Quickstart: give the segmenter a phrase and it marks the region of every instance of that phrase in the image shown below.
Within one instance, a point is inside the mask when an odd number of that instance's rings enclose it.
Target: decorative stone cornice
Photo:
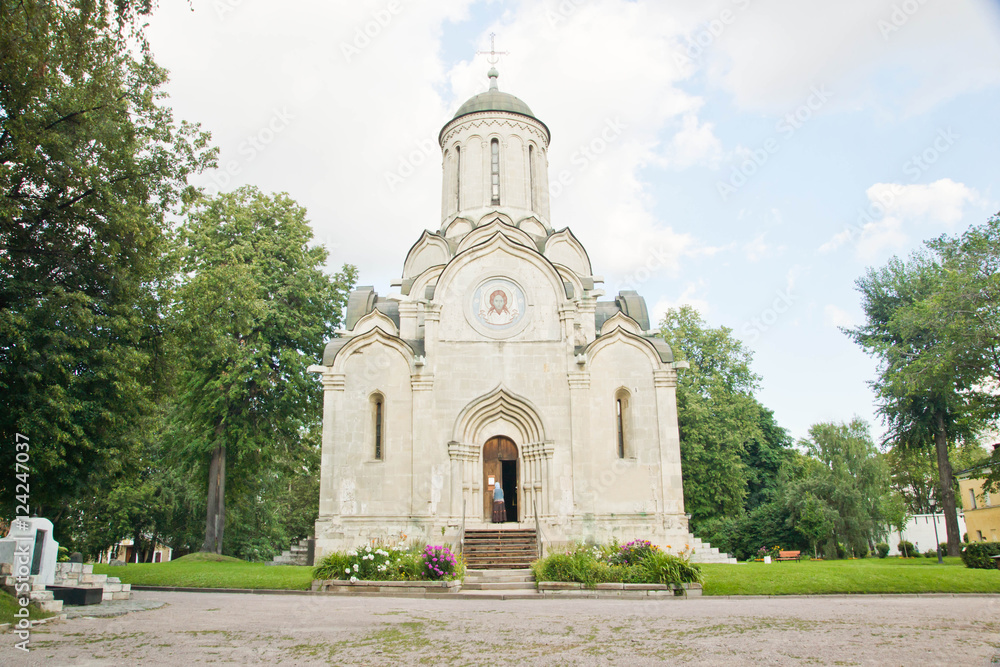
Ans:
[[[456,134],[465,129],[475,129],[491,126],[506,126],[534,136],[547,147],[550,138],[548,132],[541,129],[545,126],[539,121],[531,122],[528,118],[511,112],[497,111],[483,111],[465,115],[448,122],[451,127],[446,126],[447,132],[442,133],[439,139],[440,146],[446,146]]]
[[[470,445],[454,441],[450,441],[447,446],[448,450],[449,458],[453,460],[464,460],[476,462],[479,458],[479,448],[474,445]]]
[[[522,456],[527,461],[547,459],[551,459],[554,453],[554,444],[550,441],[544,441],[546,442],[529,443],[522,446]]]
[[[433,389],[434,385],[434,375],[416,375],[411,377],[411,387],[413,391],[429,391]]]
[[[569,384],[571,390],[589,389],[590,385],[590,373],[585,371],[583,372],[571,372],[567,373]]]
[[[344,391],[345,385],[346,375],[342,373],[324,373],[321,377],[321,381],[324,391]]]
[[[653,373],[654,387],[659,388],[675,388],[677,385],[677,376],[676,371],[669,369],[667,370],[655,370]]]

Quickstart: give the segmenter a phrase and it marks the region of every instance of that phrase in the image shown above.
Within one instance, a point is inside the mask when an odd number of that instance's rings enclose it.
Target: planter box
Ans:
[[[359,580],[353,582],[349,580],[329,580],[314,580],[312,584],[312,591],[346,594],[381,594],[389,596],[418,596],[450,594],[458,592],[461,588],[461,580],[448,581],[377,581]]]
[[[660,584],[636,584],[608,583],[596,584],[595,588],[586,588],[583,584],[571,582],[539,582],[538,587],[539,593],[544,596],[555,596],[644,599],[653,598],[661,598],[665,599],[697,597],[702,595],[702,585],[697,583],[664,585]]]
[[[101,588],[54,586],[47,586],[48,590],[52,592],[55,600],[61,600],[64,604],[74,606],[81,606],[98,604],[102,603],[103,591]]]

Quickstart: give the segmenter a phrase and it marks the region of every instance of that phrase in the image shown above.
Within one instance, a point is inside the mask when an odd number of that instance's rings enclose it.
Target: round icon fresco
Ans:
[[[514,328],[522,321],[525,315],[526,305],[524,294],[520,287],[510,280],[498,278],[492,278],[484,281],[474,290],[471,301],[472,313],[474,319],[489,330],[501,332]]]

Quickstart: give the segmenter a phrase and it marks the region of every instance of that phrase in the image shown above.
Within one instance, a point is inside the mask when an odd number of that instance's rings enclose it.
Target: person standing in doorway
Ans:
[[[493,499],[492,522],[497,523],[501,523],[506,522],[506,514],[504,498],[504,494],[499,479],[495,481],[493,493]]]

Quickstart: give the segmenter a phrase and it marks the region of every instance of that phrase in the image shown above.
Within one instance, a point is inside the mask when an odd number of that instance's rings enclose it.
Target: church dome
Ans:
[[[453,119],[473,113],[487,111],[503,111],[515,113],[533,118],[535,117],[529,106],[516,96],[499,91],[497,84],[498,71],[494,68],[489,71],[490,82],[490,89],[486,92],[475,95],[466,101],[457,111]]]

